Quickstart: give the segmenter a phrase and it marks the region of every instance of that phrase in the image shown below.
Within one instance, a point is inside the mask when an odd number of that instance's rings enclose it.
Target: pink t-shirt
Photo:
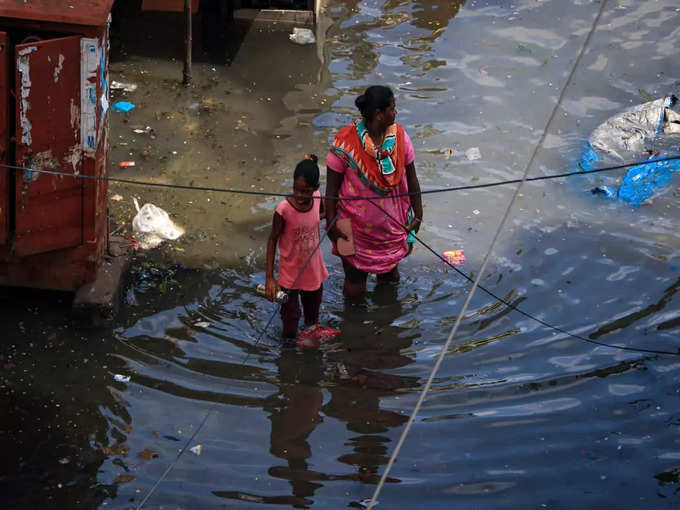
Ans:
[[[356,254],[342,258],[356,268],[366,272],[379,274],[389,272],[403,259],[407,252],[406,233],[398,224],[391,220],[377,207],[364,200],[350,200],[337,207],[337,219],[351,218],[355,249]],[[405,172],[400,184],[387,194],[378,194],[362,182],[360,176],[340,158],[329,151],[326,162],[328,169],[345,175],[338,194],[339,198],[350,198],[360,196],[366,196],[374,198],[377,204],[388,212],[402,225],[408,224],[408,211],[410,207],[410,200],[408,196],[401,196],[409,191]],[[408,165],[414,162],[414,148],[410,139],[404,130],[405,154],[405,164]],[[333,253],[338,255],[335,245]]]
[[[281,287],[309,291],[317,290],[328,277],[328,272],[323,260],[320,244],[320,218],[321,196],[320,191],[314,191],[315,198],[311,210],[304,212],[299,211],[285,199],[277,206],[276,211],[283,219],[285,223],[283,230],[279,238],[279,249],[280,253],[278,282]],[[307,264],[303,272],[299,274],[305,264]]]

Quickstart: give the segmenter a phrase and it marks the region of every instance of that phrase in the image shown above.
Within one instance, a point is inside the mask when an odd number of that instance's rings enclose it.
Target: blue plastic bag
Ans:
[[[647,160],[630,167],[618,187],[612,184],[613,178],[601,177],[604,183],[591,189],[591,193],[601,195],[607,198],[618,198],[637,206],[663,192],[671,183],[674,172],[680,170],[680,160],[667,160],[673,157],[680,157],[680,138],[678,138],[678,113],[671,109],[678,104],[677,96],[671,96],[632,107],[600,124],[585,143],[578,165],[581,170],[588,172],[613,164],[620,164],[625,161],[638,160],[649,154],[656,154]]]
[[[111,106],[111,107],[113,111],[126,113],[130,111],[135,108],[135,104],[125,101],[120,101],[115,103]]]
[[[649,162],[631,167],[624,178],[618,192],[619,198],[628,202],[634,205],[640,205],[654,196],[662,192],[671,183],[672,177],[672,172],[680,169],[680,161],[653,161],[659,158],[651,158]]]

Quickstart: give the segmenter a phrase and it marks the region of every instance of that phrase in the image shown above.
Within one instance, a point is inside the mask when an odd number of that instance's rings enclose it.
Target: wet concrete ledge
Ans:
[[[92,326],[99,326],[104,325],[112,321],[118,312],[120,306],[122,281],[130,265],[131,255],[129,244],[123,237],[111,236],[109,243],[109,253],[101,262],[95,281],[87,284],[80,288],[76,293],[73,300],[72,309],[73,315]]]
[[[244,9],[237,9],[234,13],[235,20],[272,25],[278,24],[310,28],[314,27],[314,15],[313,11],[299,10],[259,9]]]

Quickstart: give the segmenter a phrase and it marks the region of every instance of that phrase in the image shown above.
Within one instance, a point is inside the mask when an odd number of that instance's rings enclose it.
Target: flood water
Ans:
[[[465,299],[469,284],[421,246],[401,265],[402,281],[397,287],[377,287],[370,279],[367,299],[349,303],[342,298],[342,269],[326,242],[323,248],[330,275],[324,292],[323,321],[343,331],[336,342],[315,353],[279,348],[279,317],[264,331],[276,307],[253,291],[264,279],[264,247],[275,199],[111,185],[112,217],[121,225],[131,217],[131,195],[164,207],[188,232],[178,242],[136,257],[124,291],[125,301],[113,326],[93,329],[69,318],[69,296],[22,293],[3,300],[2,396],[5,508],[356,508],[371,494]],[[400,121],[414,140],[418,173],[423,190],[521,177],[601,4],[587,0],[458,2],[329,0],[324,18],[330,26],[320,47],[292,45],[285,30],[240,25],[243,41],[226,40],[195,49],[194,88],[181,89],[180,48],[140,30],[141,19],[127,18],[111,68],[112,79],[137,82],[139,89],[124,96],[138,105],[129,115],[111,114],[111,175],[142,180],[282,192],[290,189],[292,168],[306,151],[324,155],[333,132],[354,117],[353,100],[368,84],[383,83],[395,88]],[[680,506],[680,363],[678,357],[603,347],[560,333],[508,308],[478,289],[380,497],[379,508],[675,508]],[[606,177],[584,176],[526,184],[514,207],[481,285],[541,321],[597,342],[677,353],[680,344],[680,181],[640,209],[588,193],[593,186],[622,177],[623,171]],[[534,176],[573,170],[588,134],[606,118],[631,105],[679,91],[680,8],[674,0],[609,2],[531,171]],[[460,269],[475,275],[514,190],[513,186],[427,195],[421,237],[437,251],[464,248],[468,260]],[[135,124],[152,125],[156,138],[130,132]],[[469,161],[464,152],[478,147],[482,158]],[[135,168],[117,169],[123,160],[138,160]]]

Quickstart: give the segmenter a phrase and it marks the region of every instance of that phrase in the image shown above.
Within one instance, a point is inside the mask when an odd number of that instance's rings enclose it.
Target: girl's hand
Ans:
[[[276,296],[280,288],[276,281],[273,277],[268,276],[266,280],[266,286],[265,295],[267,299],[273,302],[276,300]]]

